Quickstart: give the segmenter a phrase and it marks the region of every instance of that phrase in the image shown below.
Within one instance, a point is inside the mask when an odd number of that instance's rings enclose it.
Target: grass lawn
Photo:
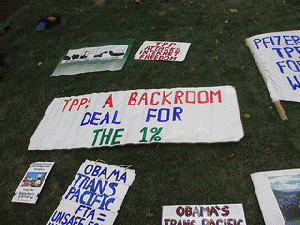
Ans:
[[[94,0],[24,0],[23,5],[3,23],[12,27],[9,31],[0,37],[0,43],[9,69],[1,70],[0,97],[0,160],[1,164],[0,199],[0,224],[9,224],[36,225],[45,224],[59,204],[61,198],[73,180],[78,168],[86,159],[93,160],[100,159],[111,165],[132,165],[136,173],[136,178],[126,195],[115,223],[116,225],[161,224],[162,205],[199,205],[243,203],[247,224],[254,225],[265,224],[256,198],[250,174],[255,172],[295,168],[299,167],[300,134],[299,103],[282,102],[289,120],[282,122],[271,101],[268,91],[245,42],[246,38],[263,33],[291,30],[299,30],[300,20],[300,4],[295,0],[184,0],[147,0],[144,6],[135,4],[133,0],[106,0],[104,5],[95,5]],[[193,144],[169,144],[131,145],[74,150],[36,151],[28,151],[29,140],[42,118],[47,107],[54,98],[123,90],[187,87],[207,87],[225,85],[236,86],[242,122],[245,134],[243,139],[237,143]],[[74,45],[132,38],[136,41],[122,70],[113,72],[97,72],[72,76],[50,77],[63,53]],[[36,204],[32,205],[11,202],[14,192],[31,163],[37,161],[49,161],[55,163]],[[189,42],[191,46],[183,63],[134,60],[134,55],[144,40],[160,41]],[[62,18],[61,24],[51,29],[38,33],[33,31],[41,14],[58,13]],[[232,13],[230,9],[238,9]]]

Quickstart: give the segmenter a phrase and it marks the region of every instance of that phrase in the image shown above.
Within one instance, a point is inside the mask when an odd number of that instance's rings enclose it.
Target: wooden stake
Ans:
[[[280,116],[283,121],[288,120],[287,115],[286,117],[285,111],[280,102],[277,98],[276,100],[273,100],[273,102]]]

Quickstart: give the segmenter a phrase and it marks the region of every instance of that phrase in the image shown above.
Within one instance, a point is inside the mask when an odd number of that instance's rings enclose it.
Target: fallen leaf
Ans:
[[[236,9],[230,9],[230,12],[233,13],[237,13],[239,11]]]
[[[244,117],[246,118],[250,118],[250,115],[249,114],[245,114]]]

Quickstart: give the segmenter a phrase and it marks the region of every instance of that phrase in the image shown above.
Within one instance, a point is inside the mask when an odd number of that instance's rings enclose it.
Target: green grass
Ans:
[[[21,8],[4,23],[12,25],[12,29],[0,37],[1,44],[10,68],[2,73],[4,77],[0,85],[0,115],[1,137],[0,141],[1,167],[0,174],[1,224],[13,224],[34,225],[45,224],[59,204],[61,197],[71,183],[80,165],[87,159],[93,160],[102,159],[108,164],[119,165],[132,165],[136,172],[136,178],[125,197],[115,224],[161,224],[162,205],[191,205],[243,203],[247,224],[254,225],[264,224],[255,194],[250,174],[255,172],[299,167],[300,134],[299,130],[299,103],[283,102],[290,123],[282,122],[273,106],[266,87],[249,50],[245,44],[245,39],[254,35],[263,33],[288,30],[298,30],[300,25],[299,4],[295,1],[271,0],[199,0],[187,1],[148,0],[144,6],[134,4],[134,0],[106,0],[104,6],[94,6],[93,0],[47,0],[43,1],[27,0]],[[54,98],[112,91],[157,88],[194,87],[219,86],[217,85],[231,85],[236,87],[245,135],[239,143],[213,144],[167,144],[133,145],[87,149],[58,151],[28,151],[29,140],[42,118],[47,107]],[[121,71],[111,72],[99,72],[72,76],[50,77],[63,53],[74,45],[121,39],[134,38],[135,44],[126,63]],[[54,161],[55,164],[35,205],[15,203],[10,202],[18,185],[31,163],[36,161]],[[162,62],[134,60],[134,55],[144,40],[155,41],[171,41],[192,43],[186,58],[182,63],[174,62]],[[33,32],[41,14],[58,13],[62,19],[61,25],[40,33]],[[231,13],[229,9],[237,9],[238,13]],[[153,212],[153,216],[146,215],[149,211]],[[249,118],[243,116],[249,114]]]

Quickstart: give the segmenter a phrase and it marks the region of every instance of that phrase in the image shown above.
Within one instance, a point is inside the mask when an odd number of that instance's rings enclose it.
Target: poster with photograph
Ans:
[[[99,43],[94,44],[90,44],[87,46],[83,46],[79,45],[67,51],[64,55],[60,60],[55,70],[51,76],[72,75],[92,72],[103,71],[112,71],[121,70],[127,59],[134,42],[134,39],[129,39],[127,40],[117,40]]]
[[[254,184],[256,194],[259,204],[261,210],[266,224],[269,225],[296,225],[300,224],[300,169],[291,169],[287,170],[281,170],[275,171],[261,172],[250,174]]]
[[[242,204],[218,204],[216,205],[175,205],[163,206],[162,221],[162,225],[186,225],[184,224],[193,225],[246,225],[246,221]]]
[[[45,183],[45,181],[51,169],[54,164],[54,162],[36,162],[31,164],[25,175],[19,185],[15,192],[15,194],[12,200],[12,202],[26,203],[35,204],[42,189]]]

